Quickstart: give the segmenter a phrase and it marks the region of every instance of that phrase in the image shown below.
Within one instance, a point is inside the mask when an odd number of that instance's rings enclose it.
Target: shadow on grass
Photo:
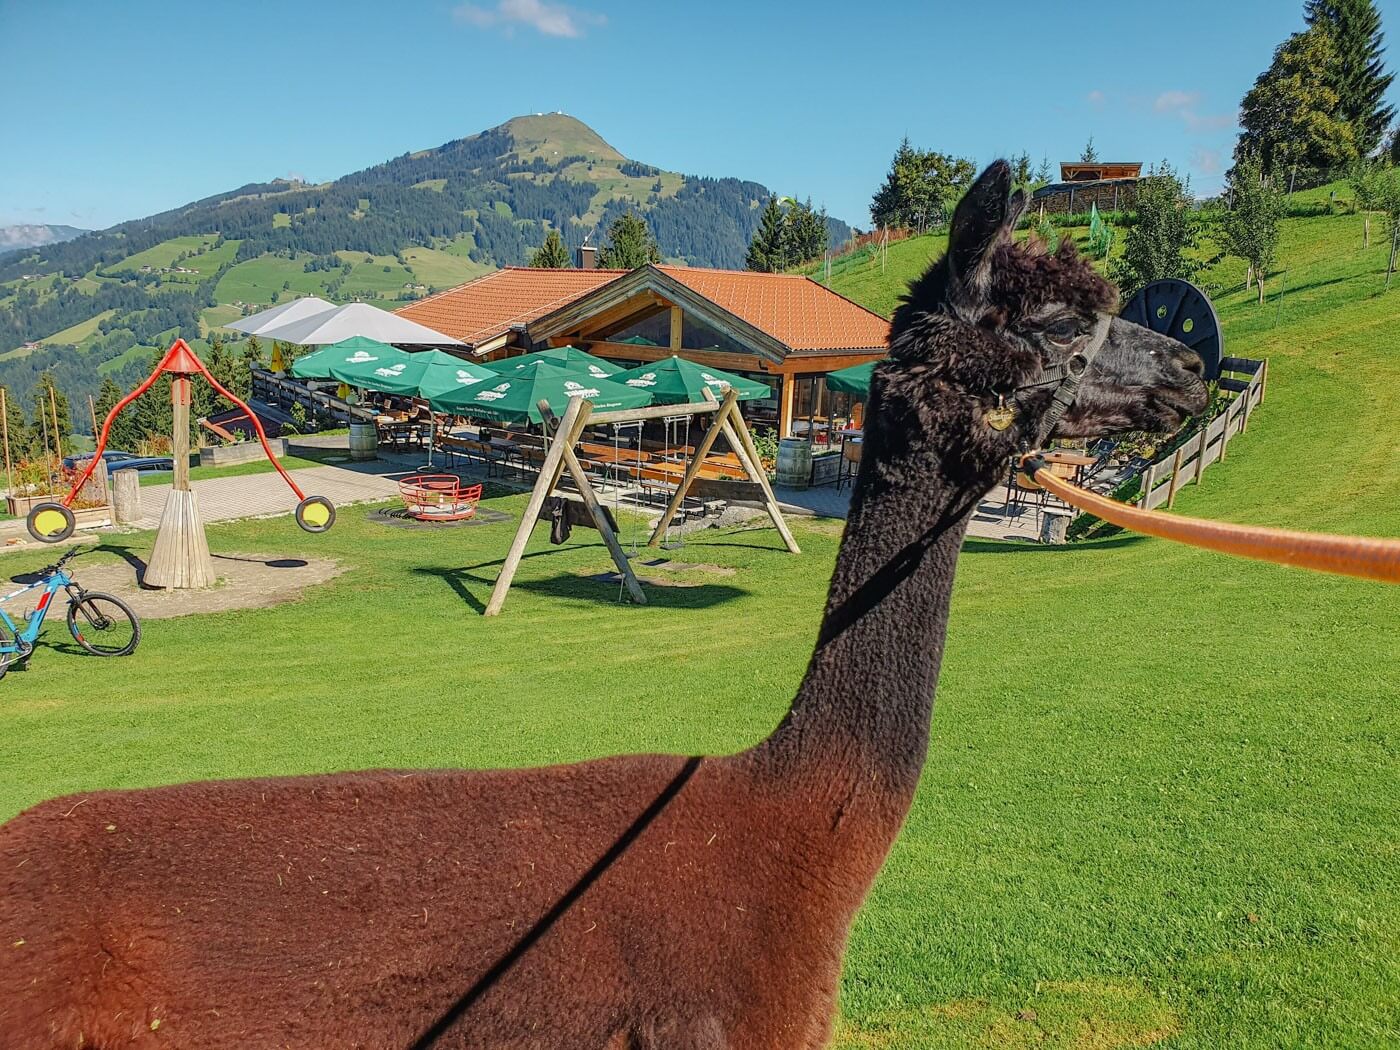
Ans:
[[[511,589],[552,597],[603,605],[627,603],[625,598],[619,599],[620,579],[601,580],[595,576],[565,572],[541,579],[514,579]],[[684,586],[648,584],[643,578],[642,585],[649,605],[667,608],[708,608],[746,595],[744,588],[709,583]],[[500,566],[504,558],[455,569],[422,567],[413,569],[413,573],[442,579],[463,602],[479,613],[484,613],[489,594],[497,579],[497,573],[477,571]],[[550,551],[538,551],[525,554],[523,560],[555,553]]]
[[[963,552],[977,554],[1035,554],[1050,555],[1089,550],[1100,550],[1135,545],[1147,538],[1136,534],[1125,534],[1112,538],[1054,545],[1048,545],[1024,541],[1003,541],[980,538],[969,538],[964,541]]]

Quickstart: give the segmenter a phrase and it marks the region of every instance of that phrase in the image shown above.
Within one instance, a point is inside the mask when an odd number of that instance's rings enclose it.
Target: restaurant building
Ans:
[[[634,270],[505,268],[399,309],[403,316],[467,343],[466,353],[483,361],[552,346],[573,345],[626,367],[678,355],[703,366],[738,373],[768,385],[772,397],[744,403],[745,416],[753,422],[774,427],[782,437],[805,432],[808,421],[847,411],[848,400],[827,393],[823,377],[827,372],[879,358],[887,352],[889,321],[804,276],[649,264]]]

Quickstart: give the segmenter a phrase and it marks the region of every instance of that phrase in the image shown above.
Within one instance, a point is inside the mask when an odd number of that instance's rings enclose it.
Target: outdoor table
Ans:
[[[1054,451],[1045,454],[1042,458],[1049,464],[1053,473],[1068,480],[1078,483],[1085,469],[1096,462],[1095,458],[1082,453],[1067,451]]]

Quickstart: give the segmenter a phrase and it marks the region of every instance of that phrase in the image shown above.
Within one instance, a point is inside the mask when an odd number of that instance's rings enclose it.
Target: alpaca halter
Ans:
[[[1033,436],[1025,436],[1022,441],[1022,451],[1027,452],[1041,448],[1065,412],[1075,401],[1081,381],[1106,341],[1113,318],[1111,314],[1100,314],[1087,344],[1061,362],[1046,369],[1038,382],[1015,388],[1012,397],[1024,390],[1035,389],[1053,383],[1057,383],[1049,408],[1042,418]]]

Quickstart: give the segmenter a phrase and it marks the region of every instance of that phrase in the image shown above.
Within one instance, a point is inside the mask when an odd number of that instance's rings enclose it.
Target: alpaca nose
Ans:
[[[1201,379],[1205,379],[1205,364],[1203,360],[1198,354],[1191,350],[1184,348],[1176,353],[1177,363],[1185,370],[1192,373]]]

